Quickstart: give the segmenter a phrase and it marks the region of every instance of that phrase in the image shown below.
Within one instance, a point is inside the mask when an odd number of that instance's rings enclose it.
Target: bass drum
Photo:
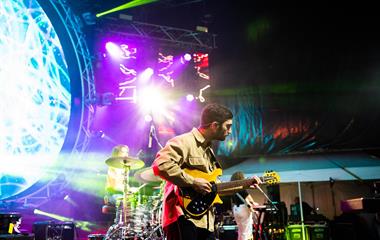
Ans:
[[[162,227],[162,199],[160,198],[156,198],[153,204],[153,209],[151,213],[152,215],[150,224],[148,224],[146,230],[144,234],[144,238],[147,240],[163,240],[165,239],[164,234]]]

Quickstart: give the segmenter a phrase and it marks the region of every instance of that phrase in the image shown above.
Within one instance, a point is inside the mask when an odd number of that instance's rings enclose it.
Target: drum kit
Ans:
[[[114,224],[110,226],[104,238],[107,240],[164,240],[165,238],[162,230],[161,223],[162,193],[163,181],[158,177],[153,174],[153,171],[151,167],[143,168],[144,162],[140,159],[129,157],[112,157],[107,159],[105,163],[110,167],[121,169],[123,170],[123,196],[116,201],[116,211]],[[136,189],[130,188],[129,180],[130,170],[137,170],[134,175],[135,179],[144,186],[150,183],[160,183],[160,192],[154,196],[148,196],[136,194]],[[137,191],[138,194],[139,187]]]

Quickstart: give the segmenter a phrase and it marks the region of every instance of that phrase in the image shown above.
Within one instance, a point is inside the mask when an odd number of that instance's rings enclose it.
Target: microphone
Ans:
[[[152,148],[152,137],[154,129],[154,128],[153,124],[151,124],[149,133],[148,148]]]

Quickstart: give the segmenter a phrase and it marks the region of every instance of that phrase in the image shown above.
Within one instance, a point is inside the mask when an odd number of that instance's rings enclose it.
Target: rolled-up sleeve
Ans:
[[[169,140],[165,147],[158,152],[152,166],[155,175],[157,175],[166,180],[180,187],[185,187],[190,186],[194,183],[194,178],[183,171],[180,166],[184,159],[183,159],[186,154],[187,150],[180,146],[184,146],[183,140],[177,139]]]

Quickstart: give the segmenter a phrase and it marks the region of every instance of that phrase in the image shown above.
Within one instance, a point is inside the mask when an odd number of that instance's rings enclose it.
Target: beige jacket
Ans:
[[[205,139],[199,131],[194,127],[192,131],[175,137],[169,140],[164,148],[158,152],[152,166],[155,174],[167,180],[164,191],[163,208],[163,227],[164,227],[176,221],[179,216],[184,215],[183,211],[179,204],[178,198],[175,192],[177,186],[182,187],[187,187],[193,184],[194,178],[183,171],[184,168],[195,169],[208,173],[221,165],[217,162],[210,145],[205,146]],[[212,232],[214,231],[214,222],[215,218],[213,210],[211,210],[200,219],[188,219],[191,221],[198,227],[207,229]]]

